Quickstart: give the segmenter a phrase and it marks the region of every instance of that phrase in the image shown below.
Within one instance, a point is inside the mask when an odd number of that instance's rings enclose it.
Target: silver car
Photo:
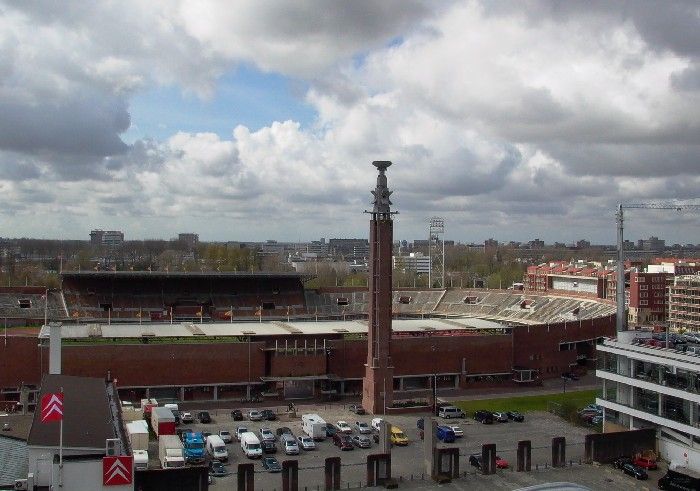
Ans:
[[[359,421],[355,423],[355,427],[360,434],[370,434],[372,431],[371,427],[366,423],[364,422]]]
[[[250,410],[248,416],[250,421],[262,421],[264,418],[261,412],[257,410]]]
[[[313,450],[316,448],[314,440],[310,437],[303,435],[297,438],[299,444],[303,450]]]
[[[364,435],[357,435],[352,437],[352,444],[360,448],[369,448],[371,447],[371,443],[370,438]]]

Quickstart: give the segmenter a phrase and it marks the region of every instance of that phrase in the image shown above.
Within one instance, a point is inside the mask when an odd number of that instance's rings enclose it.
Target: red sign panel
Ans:
[[[61,421],[63,418],[63,393],[48,393],[43,395],[41,401],[41,423],[47,423],[57,421]]]
[[[133,480],[133,456],[108,456],[103,458],[103,485],[106,486],[131,484]]]

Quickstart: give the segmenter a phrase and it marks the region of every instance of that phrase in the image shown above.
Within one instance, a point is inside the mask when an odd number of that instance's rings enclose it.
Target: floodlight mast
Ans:
[[[651,202],[649,203],[619,203],[616,214],[617,226],[617,246],[618,250],[617,273],[616,298],[617,307],[616,314],[616,329],[618,332],[626,330],[625,287],[624,260],[624,209],[640,209],[673,210],[677,211],[690,210],[700,210],[700,205],[692,204],[679,204],[664,202]]]

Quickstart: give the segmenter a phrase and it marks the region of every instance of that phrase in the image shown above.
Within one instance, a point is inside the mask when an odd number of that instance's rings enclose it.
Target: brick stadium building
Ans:
[[[207,273],[208,274],[124,273],[64,273],[60,312],[51,317],[63,321],[62,372],[67,375],[115,377],[123,400],[136,400],[146,396],[180,400],[238,399],[259,393],[270,400],[360,394],[367,353],[367,290],[338,288],[304,291],[306,276],[297,274]],[[596,342],[615,333],[614,304],[607,300],[502,291],[448,289],[393,291],[394,320],[392,346],[395,398],[422,397],[435,379],[440,389],[532,384],[578,367],[584,370],[596,360]],[[0,399],[18,400],[21,385],[36,386],[48,368],[48,331],[43,329],[41,335],[13,335],[0,344]]]

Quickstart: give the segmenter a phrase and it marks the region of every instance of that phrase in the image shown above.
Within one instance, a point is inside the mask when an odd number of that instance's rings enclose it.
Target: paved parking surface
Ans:
[[[466,435],[453,444],[441,444],[460,448],[460,468],[467,476],[449,485],[458,489],[476,486],[483,489],[510,489],[554,480],[567,481],[567,476],[582,477],[598,476],[592,480],[600,487],[589,485],[592,489],[619,489],[610,485],[620,480],[620,489],[653,489],[655,482],[660,476],[654,476],[640,487],[635,487],[635,482],[611,468],[587,466],[578,464],[584,453],[584,437],[589,430],[568,424],[562,419],[548,413],[529,413],[523,423],[512,422],[483,425],[471,419],[453,419],[448,422],[461,426]],[[323,488],[324,479],[323,468],[325,457],[340,456],[343,464],[341,475],[343,486],[358,487],[366,483],[366,456],[379,450],[374,442],[371,449],[356,449],[343,452],[328,439],[318,443],[315,451],[303,451],[297,456],[287,456],[279,450],[274,456],[280,461],[294,459],[299,460],[299,485],[310,489]],[[290,418],[283,412],[278,421],[271,422],[231,421],[229,409],[211,410],[212,424],[189,424],[180,427],[216,433],[222,428],[234,432],[237,425],[242,425],[257,433],[261,427],[277,428],[287,425],[297,436],[301,434],[301,414],[315,412],[331,424],[343,419],[351,424],[358,420],[369,422],[372,416],[356,416],[341,405],[297,407],[297,417]],[[421,413],[386,418],[394,425],[403,429],[411,442],[407,447],[393,447],[392,452],[392,475],[403,480],[402,487],[433,487],[434,483],[420,480],[424,471],[422,442],[415,422]],[[476,475],[474,468],[468,466],[467,459],[470,454],[480,452],[483,443],[496,443],[498,455],[515,466],[517,441],[530,439],[532,443],[532,464],[540,469],[531,473],[517,473],[510,470],[501,471],[495,476]],[[252,462],[256,468],[256,489],[268,490],[281,489],[281,474],[270,474],[263,469],[260,460],[249,460],[244,455],[236,440],[228,446],[230,476],[215,479],[214,486],[228,489],[235,486],[237,463]],[[564,435],[567,441],[567,458],[575,465],[565,470],[543,469],[551,460],[551,438]]]

